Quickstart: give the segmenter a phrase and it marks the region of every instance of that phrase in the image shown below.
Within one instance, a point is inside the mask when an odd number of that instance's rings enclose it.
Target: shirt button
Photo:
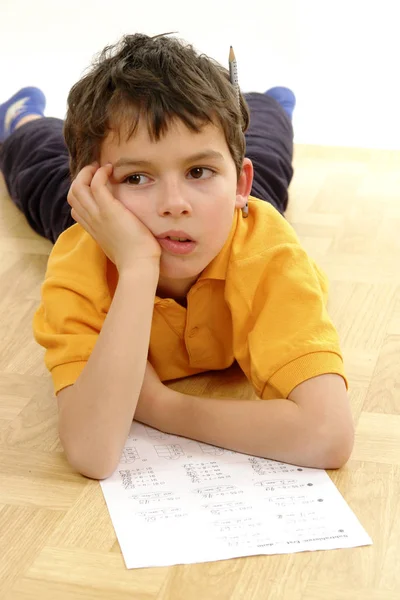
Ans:
[[[194,329],[193,327],[189,333],[189,338],[191,338],[195,336],[198,332],[199,328],[198,327],[194,327]]]

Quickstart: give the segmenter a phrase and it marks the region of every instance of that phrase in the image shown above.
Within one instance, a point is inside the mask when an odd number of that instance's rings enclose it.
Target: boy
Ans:
[[[246,158],[244,133],[249,123],[249,111],[242,95],[239,102],[226,70],[174,38],[140,35],[126,36],[118,46],[105,49],[92,69],[71,89],[64,131],[73,182],[68,193],[68,157],[62,143],[62,121],[43,118],[44,98],[36,88],[26,90],[0,107],[4,142],[2,166],[10,194],[36,231],[56,242],[49,259],[40,306],[34,317],[34,336],[46,349],[46,364],[51,372],[58,401],[60,438],[70,464],[87,477],[102,478],[109,476],[117,465],[133,418],[163,431],[247,453],[312,467],[339,468],[349,457],[353,443],[353,428],[338,337],[325,309],[327,287],[325,277],[301,247],[292,228],[283,217],[291,175],[292,129],[289,116],[294,105],[293,95],[283,88],[245,96],[251,112]],[[173,391],[162,382],[213,369],[226,369],[236,360],[261,400],[209,399],[190,396]]]

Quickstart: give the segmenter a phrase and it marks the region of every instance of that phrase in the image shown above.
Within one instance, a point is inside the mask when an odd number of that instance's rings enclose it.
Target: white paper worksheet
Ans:
[[[100,482],[127,568],[132,568],[194,563],[264,554],[277,554],[368,545],[373,543],[325,471],[300,467],[231,451],[161,432],[134,421],[119,465],[112,477]]]

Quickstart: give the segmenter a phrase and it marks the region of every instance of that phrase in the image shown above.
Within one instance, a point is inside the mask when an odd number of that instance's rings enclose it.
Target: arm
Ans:
[[[121,273],[111,306],[96,344],[85,368],[74,385],[64,389],[58,395],[59,417],[59,435],[68,460],[73,467],[86,476],[101,479],[110,475],[118,462],[132,422],[144,376],[149,342],[152,316],[159,269],[157,264],[144,261],[137,268]]]
[[[308,380],[297,386],[289,395],[288,399],[260,400],[211,399],[186,395],[166,389],[164,394],[160,393],[157,405],[150,413],[143,415],[148,424],[167,432],[253,455],[315,468],[340,468],[348,459],[353,448],[354,432],[347,393],[343,379],[339,375],[325,374]]]
[[[69,461],[78,471],[87,476],[100,479],[109,476],[117,465],[132,422],[143,381],[149,344],[154,301],[159,275],[161,247],[146,226],[114,196],[109,189],[112,166],[108,164],[104,167],[94,164],[83,168],[72,183],[68,196],[72,216],[94,239],[117,268],[119,279],[110,308],[88,362],[75,383],[58,394],[60,438]]]

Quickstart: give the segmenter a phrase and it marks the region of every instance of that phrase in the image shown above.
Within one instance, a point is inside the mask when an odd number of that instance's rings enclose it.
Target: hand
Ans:
[[[67,200],[72,209],[71,215],[95,240],[101,247],[107,256],[116,266],[119,272],[123,269],[131,266],[139,259],[147,259],[155,261],[159,265],[161,250],[159,243],[146,226],[118,200],[113,196],[108,186],[113,167],[109,164],[102,167],[95,163],[82,168],[70,188]]]
[[[165,431],[162,424],[167,422],[163,417],[171,408],[170,400],[175,392],[162,383],[152,365],[147,361],[145,374],[134,417],[138,421]]]

